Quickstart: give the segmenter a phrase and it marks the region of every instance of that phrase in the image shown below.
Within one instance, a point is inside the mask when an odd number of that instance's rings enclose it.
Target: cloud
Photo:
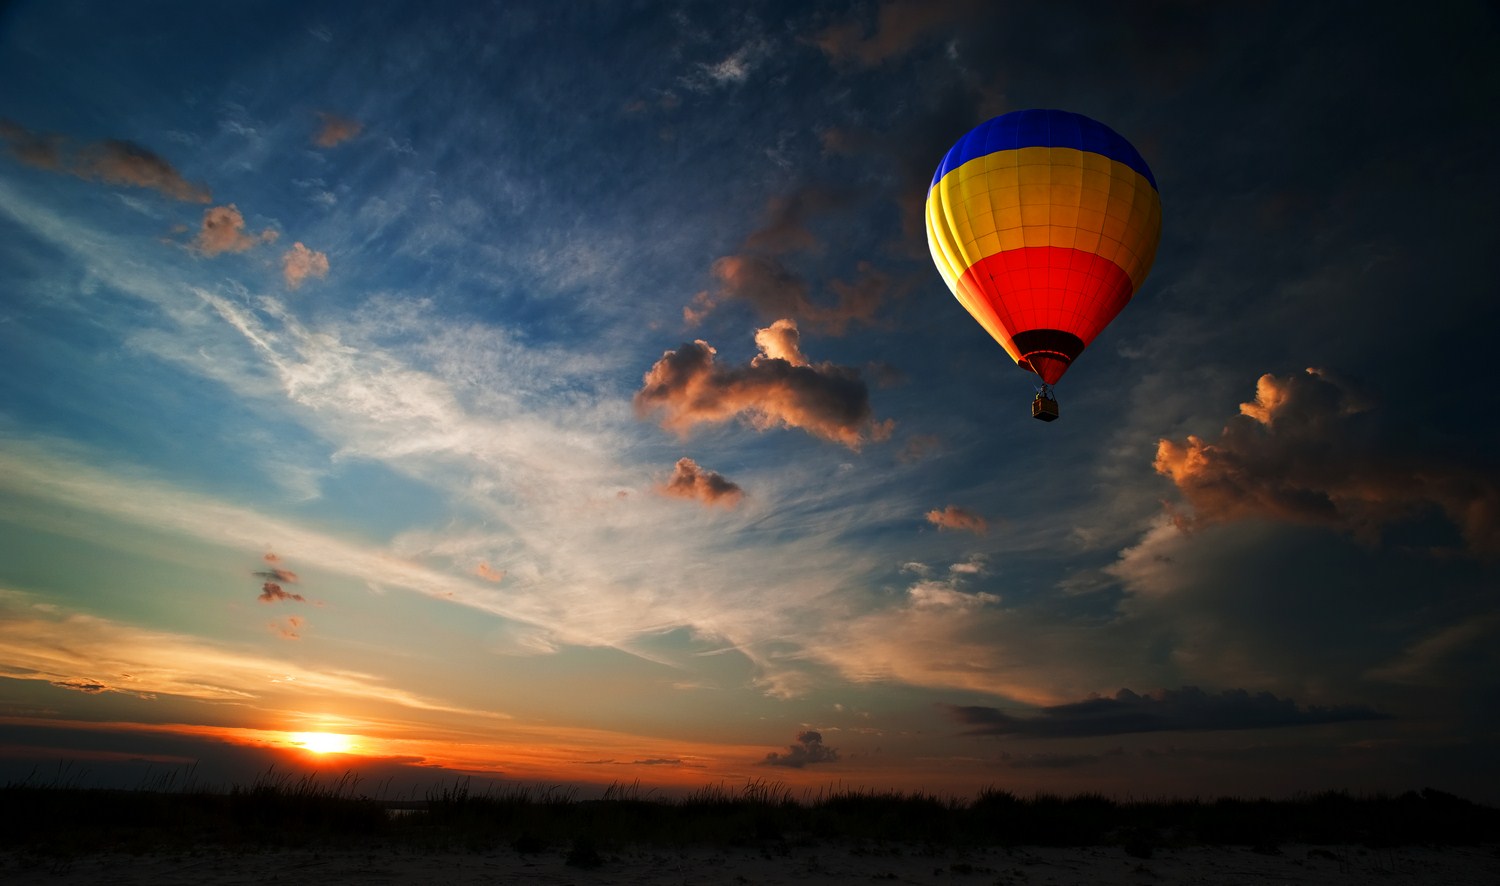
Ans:
[[[62,153],[65,141],[61,135],[34,133],[9,120],[0,119],[0,137],[5,140],[14,156],[23,163],[37,168],[55,171],[63,171],[64,163]]]
[[[50,681],[50,685],[85,693],[86,694],[101,694],[112,690],[112,688],[96,681],[78,679]]]
[[[193,241],[192,246],[204,255],[211,256],[227,252],[243,252],[259,244],[275,242],[278,235],[276,231],[268,228],[253,237],[244,232],[245,221],[234,203],[205,209],[200,229]]]
[[[811,764],[834,762],[838,760],[838,750],[823,745],[821,733],[808,730],[799,733],[796,738],[796,744],[789,745],[786,753],[768,752],[760,765],[789,767],[799,769]]]
[[[505,571],[495,569],[487,562],[481,561],[474,570],[474,574],[492,583],[499,583],[505,578]]]
[[[864,22],[853,20],[837,23],[824,30],[812,40],[833,62],[853,62],[866,67],[875,66],[905,53],[934,33],[954,25],[982,6],[979,0],[885,0],[878,9],[875,28],[867,37]]]
[[[948,505],[942,510],[931,510],[925,514],[927,521],[937,526],[942,530],[948,529],[972,532],[977,535],[982,535],[988,532],[988,521],[983,517],[966,509],[952,505]]]
[[[778,319],[769,327],[757,330],[754,338],[757,346],[767,358],[784,360],[793,366],[806,366],[809,362],[800,349],[800,333],[795,323],[788,319]]]
[[[189,182],[167,161],[153,152],[130,141],[111,139],[86,145],[74,151],[66,136],[34,133],[11,121],[3,120],[0,124],[0,138],[4,138],[16,158],[34,167],[59,172],[66,172],[88,180],[97,180],[107,184],[149,188],[178,201],[209,203],[212,195],[206,186]]]
[[[700,423],[714,424],[741,417],[760,431],[780,426],[799,428],[815,436],[858,450],[865,441],[886,439],[893,424],[873,422],[867,388],[857,369],[830,364],[792,363],[785,356],[802,356],[799,349],[789,354],[786,343],[796,343],[794,322],[757,331],[757,341],[763,341],[762,351],[745,366],[727,367],[715,362],[716,350],[703,340],[682,344],[678,349],[666,351],[644,376],[644,384],[633,399],[639,416],[658,415],[662,427],[684,434]],[[771,356],[764,348],[768,344],[784,356]]]
[[[1253,695],[1242,688],[1211,695],[1193,686],[1175,690],[1161,690],[1144,696],[1123,688],[1112,698],[1095,696],[1082,701],[1043,707],[1033,716],[1015,716],[989,706],[948,706],[949,715],[961,723],[973,727],[967,734],[1044,738],[1070,738],[1166,731],[1209,731],[1263,729],[1391,718],[1366,706],[1299,707],[1292,699],[1282,699],[1264,691]]]
[[[288,592],[282,586],[286,584],[296,584],[299,580],[299,576],[291,570],[278,565],[282,560],[274,553],[269,552],[262,557],[268,565],[267,569],[253,572],[252,575],[263,580],[262,589],[258,599],[262,602],[273,602],[281,600],[293,600],[299,602],[305,602],[304,596]]]
[[[299,594],[287,592],[280,584],[272,581],[267,581],[262,584],[262,589],[258,599],[262,602],[274,602],[284,600],[290,600],[300,602],[305,602],[305,598]]]
[[[319,147],[330,148],[350,140],[357,136],[363,130],[363,124],[355,120],[324,112],[319,112],[318,116],[322,124],[313,137],[313,143]]]
[[[819,186],[810,186],[795,190],[788,195],[771,197],[767,206],[765,224],[746,238],[745,249],[765,254],[778,255],[792,252],[821,250],[824,244],[807,226],[809,219],[818,214],[842,208],[850,204],[852,196],[847,192]]]
[[[684,310],[684,321],[691,325],[697,324],[722,302],[732,299],[749,303],[761,316],[789,318],[831,335],[842,335],[851,323],[872,324],[877,310],[893,290],[891,279],[867,262],[859,262],[854,280],[832,279],[827,283],[835,298],[831,305],[813,301],[806,280],[786,267],[777,256],[751,251],[717,258],[709,270],[717,282],[716,290],[700,292]],[[780,240],[788,243],[794,235],[786,230],[773,235]],[[753,242],[761,231],[750,237]]]
[[[301,636],[300,632],[306,622],[301,616],[290,616],[284,619],[275,621],[269,623],[271,630],[284,639],[291,640],[298,640]]]
[[[1500,487],[1493,472],[1435,454],[1403,452],[1396,435],[1362,397],[1326,373],[1310,368],[1306,373],[1282,378],[1267,373],[1258,380],[1255,400],[1240,405],[1240,414],[1231,418],[1213,443],[1191,434],[1182,443],[1159,440],[1154,468],[1173,481],[1193,511],[1177,520],[1186,529],[1200,523],[1224,522],[1255,517],[1332,526],[1368,542],[1378,541],[1383,527],[1440,511],[1456,527],[1471,553],[1500,553]]]
[[[283,256],[282,262],[284,279],[289,288],[297,289],[310,277],[325,278],[329,271],[329,261],[325,253],[309,249],[302,242],[296,242]]]
[[[733,507],[743,498],[743,489],[719,473],[702,469],[693,459],[684,457],[677,461],[671,477],[658,488],[664,494],[676,497],[700,501],[709,505],[721,504],[727,507]]]

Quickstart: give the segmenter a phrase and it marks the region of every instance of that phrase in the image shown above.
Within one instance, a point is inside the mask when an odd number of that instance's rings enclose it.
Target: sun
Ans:
[[[353,742],[351,736],[336,733],[316,732],[292,733],[291,738],[293,743],[314,754],[347,753],[353,748]]]

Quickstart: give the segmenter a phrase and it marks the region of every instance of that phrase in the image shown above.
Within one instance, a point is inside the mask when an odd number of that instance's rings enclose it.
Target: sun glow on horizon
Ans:
[[[352,751],[355,745],[351,736],[337,733],[316,732],[291,733],[291,742],[314,754],[321,755],[337,753],[348,753]]]

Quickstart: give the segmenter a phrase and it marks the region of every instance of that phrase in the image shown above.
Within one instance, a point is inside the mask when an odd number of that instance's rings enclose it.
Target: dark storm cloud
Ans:
[[[1258,380],[1255,400],[1241,404],[1240,414],[1231,418],[1215,442],[1192,436],[1181,442],[1159,440],[1155,470],[1172,479],[1192,509],[1192,516],[1179,519],[1184,526],[1254,517],[1329,525],[1371,542],[1378,541],[1383,527],[1431,512],[1441,513],[1458,529],[1469,552],[1490,555],[1500,553],[1500,484],[1492,467],[1469,465],[1434,452],[1404,452],[1377,409],[1323,372],[1312,370],[1284,378],[1268,374]]]
[[[1193,686],[1175,690],[1161,690],[1143,696],[1123,688],[1113,697],[1093,697],[1086,700],[1041,708],[1036,715],[1019,717],[988,706],[948,706],[949,713],[956,721],[972,727],[967,734],[1046,738],[1068,738],[1168,731],[1211,731],[1264,729],[1390,718],[1366,706],[1300,707],[1291,699],[1282,699],[1265,692],[1253,694],[1239,688],[1211,695]]]
[[[740,418],[756,428],[793,427],[857,450],[867,441],[886,439],[892,424],[873,420],[866,386],[857,369],[829,364],[796,364],[784,356],[772,356],[762,343],[762,351],[745,366],[723,366],[715,361],[715,349],[701,339],[665,352],[644,376],[644,384],[633,399],[639,416],[656,416],[664,428],[685,434],[699,423],[718,423]],[[779,328],[795,330],[794,323]]]
[[[153,152],[130,141],[110,139],[73,149],[65,136],[34,133],[11,121],[0,121],[0,133],[16,158],[37,168],[69,173],[84,179],[101,181],[106,184],[148,188],[180,201],[206,203],[211,199],[210,190],[202,185],[188,182],[169,162]]]
[[[743,489],[719,473],[701,468],[693,459],[685,457],[676,462],[672,475],[659,488],[662,493],[670,496],[698,501],[708,505],[722,505],[732,508],[742,499]]]
[[[942,530],[953,530],[968,531],[978,535],[986,534],[989,522],[982,516],[957,506],[949,505],[941,510],[932,510],[926,513],[925,519]]]
[[[812,764],[834,762],[839,758],[837,749],[825,746],[820,733],[809,730],[797,734],[796,744],[790,745],[785,753],[777,752],[768,752],[760,765],[789,767],[799,769]]]

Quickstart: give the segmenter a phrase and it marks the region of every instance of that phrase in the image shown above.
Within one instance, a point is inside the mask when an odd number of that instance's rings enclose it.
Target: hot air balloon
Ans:
[[[1033,416],[1050,422],[1059,414],[1052,387],[1143,284],[1153,261],[1161,230],[1161,207],[1155,179],[1138,151],[1114,130],[1087,117],[1062,110],[1022,110],[996,117],[968,132],[946,153],[933,178],[926,203],[927,239],[936,266],[958,300],[1022,368],[1038,374],[1043,382],[1033,402]]]

